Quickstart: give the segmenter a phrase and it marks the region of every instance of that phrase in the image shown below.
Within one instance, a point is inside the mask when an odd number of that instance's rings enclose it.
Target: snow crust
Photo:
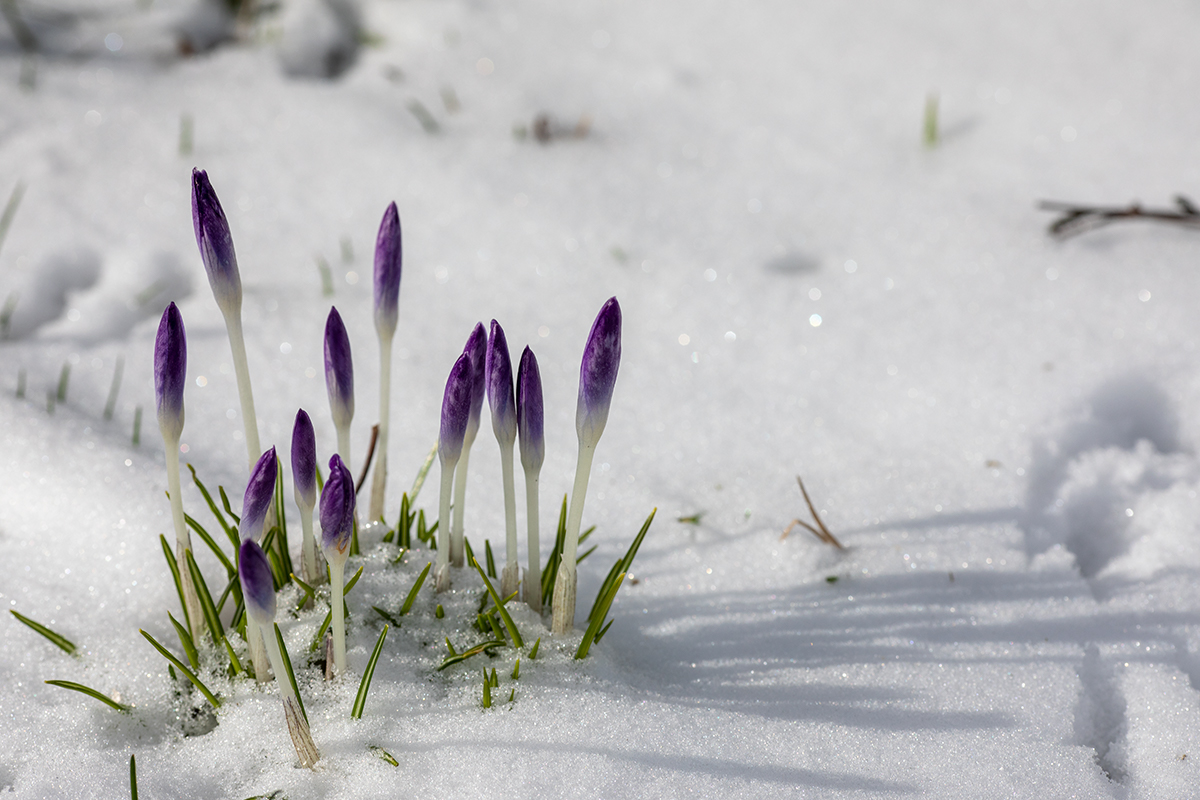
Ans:
[[[194,29],[207,47],[236,31],[216,9],[161,0],[146,8],[76,0],[20,4],[41,44],[32,92],[15,38],[0,29],[0,203],[20,180],[28,187],[0,253],[0,299],[18,297],[0,359],[0,602],[75,640],[82,657],[70,658],[10,617],[0,644],[0,794],[17,798],[124,797],[134,752],[142,797],[511,797],[1190,797],[1200,783],[1200,664],[1196,341],[1196,232],[1132,222],[1057,243],[1037,199],[1165,205],[1176,192],[1200,196],[1198,9],[1191,3],[753,3],[364,2],[365,47],[336,82],[287,77],[288,20],[300,20],[301,54],[315,64],[345,30],[290,3],[206,54],[180,56],[180,38]],[[430,554],[418,548],[393,567],[394,550],[368,539],[351,605],[348,680],[326,684],[305,667],[300,685],[322,760],[316,773],[296,767],[277,692],[209,676],[226,700],[209,734],[184,736],[196,698],[180,696],[138,628],[175,647],[164,611],[177,605],[156,537],[170,528],[163,451],[153,420],[152,340],[162,306],[177,301],[190,334],[184,461],[238,499],[248,478],[231,354],[192,239],[188,182],[193,165],[207,169],[229,215],[246,294],[243,313],[263,445],[286,446],[297,406],[311,413],[323,462],[336,443],[322,379],[321,324],[332,302],[345,318],[356,363],[355,453],[364,451],[378,390],[378,352],[371,320],[371,249],[380,215],[391,199],[401,208],[405,257],[394,373],[388,520],[434,441],[443,380],[475,321],[500,320],[515,354],[527,343],[538,353],[545,388],[547,456],[542,478],[543,545],[575,468],[574,407],[580,353],[596,309],[615,294],[624,310],[623,362],[585,507],[599,550],[580,566],[576,638],[557,641],[520,605],[516,623],[542,650],[513,683],[511,648],[486,661],[501,677],[494,708],[480,708],[482,656],[438,673],[446,636],[464,646],[480,583],[460,572],[449,600],[426,591],[385,644],[362,720],[348,714],[382,621],[369,606],[397,607]],[[570,658],[599,583],[653,506],[659,513],[613,609],[616,624],[586,662]],[[503,548],[503,498],[493,437],[481,434],[473,451],[465,524],[473,546]],[[844,553],[784,526],[806,512],[794,476],[799,473]],[[321,620],[304,611],[280,624],[297,664]],[[127,716],[42,681],[77,680],[136,706]],[[927,94],[939,95],[940,143],[920,144]],[[185,474],[184,508],[204,524],[212,519]],[[102,414],[118,358],[125,369],[112,420]],[[417,504],[436,517],[436,464]],[[183,116],[194,121],[192,153],[178,153]],[[533,134],[539,113],[561,134],[542,144]],[[318,257],[333,270],[334,297],[323,297]],[[211,585],[223,576],[215,558],[197,553]],[[69,363],[68,399],[47,408]],[[139,447],[129,441],[137,407],[145,411]]]

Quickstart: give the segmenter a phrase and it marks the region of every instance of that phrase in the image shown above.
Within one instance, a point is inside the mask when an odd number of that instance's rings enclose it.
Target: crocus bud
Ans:
[[[193,169],[192,203],[194,231],[205,269],[216,301],[223,314],[240,313],[242,294],[240,276],[228,223],[216,194],[204,170]]]
[[[348,334],[336,308],[331,308],[325,329],[324,352],[327,389],[332,415],[336,426],[340,428],[349,426],[354,413],[353,368]]]
[[[396,329],[398,313],[398,303],[402,266],[401,228],[396,205],[393,201],[386,209],[377,236],[374,267],[374,320],[380,338],[392,338]]]
[[[512,445],[517,433],[517,422],[513,392],[513,380],[510,356],[505,335],[499,323],[492,319],[487,346],[485,367],[487,395],[491,412],[493,430],[497,439],[501,444]]]
[[[621,309],[614,296],[603,305],[594,322],[586,344],[581,364],[576,423],[578,437],[582,446],[594,446],[601,436],[606,423],[621,356]]]
[[[470,357],[464,352],[452,367],[445,389],[442,407],[438,452],[440,462],[444,465],[456,463],[461,455],[470,412],[472,379]]]
[[[487,335],[482,323],[477,323],[464,347],[463,354],[468,356],[471,368],[470,399],[469,414],[466,431],[465,446],[469,448],[472,443],[479,428],[482,406],[485,394]]]
[[[259,544],[252,538],[244,538],[239,550],[238,573],[247,612],[250,618],[264,629],[270,630],[276,614],[276,597],[273,578],[269,562]],[[265,671],[265,663],[260,666]]]
[[[530,348],[526,347],[522,354],[518,369],[516,392],[516,400],[521,462],[525,471],[535,473],[541,469],[545,454],[544,441],[544,424],[543,395],[539,369],[535,355]]]
[[[173,301],[165,310],[161,319],[155,342],[154,366],[157,414],[160,427],[165,438],[177,441],[181,434],[184,423],[184,410],[183,397],[186,378],[186,336],[182,318]]]
[[[291,458],[295,498],[298,506],[312,510],[316,501],[316,455],[315,434],[310,418],[304,410],[300,409],[296,416],[292,435]]]
[[[243,540],[252,538],[256,540],[261,539],[266,516],[274,496],[278,468],[275,447],[262,454],[252,470],[244,497],[241,520],[239,524],[239,535]]]
[[[355,490],[352,476],[338,455],[334,455],[329,462],[330,477],[326,480],[320,499],[320,522],[322,530],[322,546],[327,555],[332,551],[346,555],[353,529],[355,502]]]

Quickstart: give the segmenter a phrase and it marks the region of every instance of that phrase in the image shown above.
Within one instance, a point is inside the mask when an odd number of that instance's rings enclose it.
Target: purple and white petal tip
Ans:
[[[252,619],[261,626],[268,626],[273,623],[276,613],[276,597],[273,578],[269,562],[264,552],[252,537],[243,540],[239,550],[238,573],[247,612]]]
[[[240,276],[229,226],[219,200],[204,170],[194,169],[192,185],[192,210],[195,235],[202,259],[214,296],[223,312],[240,307],[242,296]]]
[[[341,317],[336,308],[332,307],[327,319],[324,341],[324,355],[327,390],[332,414],[335,424],[340,427],[349,425],[354,413],[354,387],[352,359],[348,334]]]
[[[241,520],[239,524],[239,534],[242,539],[260,539],[264,533],[263,529],[267,514],[274,497],[278,467],[275,448],[272,447],[259,458],[252,470],[244,497]]]
[[[353,530],[354,514],[356,501],[354,483],[352,476],[338,455],[334,455],[329,462],[329,476],[321,493],[319,518],[322,530],[322,547],[328,556],[333,550],[340,554],[346,554]]]
[[[184,388],[186,381],[186,363],[187,359],[186,334],[182,317],[175,303],[171,302],[163,313],[155,340],[154,365],[156,407],[160,426],[166,435],[176,439],[181,435],[184,422]]]
[[[621,332],[622,318],[620,306],[616,298],[612,297],[603,305],[594,322],[589,335],[581,362],[576,424],[578,435],[581,443],[592,447],[598,441],[606,423],[621,357]]]
[[[516,384],[516,399],[520,452],[522,465],[526,472],[536,472],[540,470],[544,459],[544,420],[543,395],[539,369],[536,357],[529,347],[525,347],[519,363]]]
[[[376,327],[381,336],[392,336],[396,328],[398,316],[398,301],[402,270],[402,246],[400,221],[396,204],[392,202],[385,211],[377,236],[374,266],[374,315]]]
[[[471,367],[470,402],[468,426],[468,438],[473,439],[474,432],[478,430],[483,402],[486,391],[485,385],[486,373],[486,356],[488,339],[486,331],[482,323],[477,323],[464,347],[463,354],[469,358]]]
[[[487,346],[485,367],[486,377],[486,391],[491,413],[493,430],[499,443],[511,446],[517,436],[517,421],[513,388],[513,379],[511,361],[504,331],[497,321],[492,319]]]
[[[297,414],[294,422],[291,449],[291,460],[295,495],[297,504],[311,510],[316,501],[316,448],[314,428],[308,414],[301,408]]]
[[[456,361],[449,374],[444,393],[441,415],[438,449],[439,458],[442,464],[456,463],[461,456],[470,414],[472,379],[472,370],[470,357],[464,352]]]

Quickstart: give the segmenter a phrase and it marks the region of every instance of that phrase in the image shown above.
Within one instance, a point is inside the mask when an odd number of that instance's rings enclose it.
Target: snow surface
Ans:
[[[1197,238],[1194,231],[1132,223],[1054,242],[1037,199],[1166,204],[1175,192],[1200,194],[1200,7],[1191,2],[761,3],[370,0],[360,8],[368,42],[338,82],[286,77],[277,43],[332,40],[284,30],[305,8],[277,11],[210,52],[183,58],[178,39],[209,45],[227,34],[231,22],[205,3],[19,2],[42,45],[32,92],[15,39],[0,30],[0,202],[20,180],[28,187],[0,255],[0,298],[20,293],[0,362],[3,456],[0,460],[0,602],[73,638],[84,654],[72,660],[11,618],[0,646],[0,794],[22,798],[125,797],[129,754],[137,753],[141,797],[559,797],[1186,797],[1200,794],[1200,503]],[[187,180],[194,164],[207,169],[229,215],[246,290],[244,317],[263,443],[286,447],[296,407],[311,411],[324,460],[334,447],[320,360],[325,299],[314,257],[329,262],[357,361],[356,453],[375,418],[378,352],[370,317],[370,252],[381,211],[394,198],[403,217],[405,262],[393,397],[388,519],[435,438],[443,380],[475,321],[501,320],[515,354],[531,343],[542,365],[548,418],[541,516],[548,526],[573,475],[577,362],[594,312],[613,294],[625,309],[624,357],[584,516],[600,549],[580,566],[580,615],[652,506],[660,513],[614,606],[615,626],[586,662],[571,661],[573,643],[544,636],[538,661],[523,660],[515,702],[480,708],[478,663],[434,673],[447,634],[463,647],[479,584],[463,573],[440,621],[429,591],[386,642],[362,721],[348,719],[356,685],[381,625],[369,604],[397,605],[430,554],[417,549],[397,568],[368,540],[363,583],[351,593],[350,678],[326,686],[308,669],[299,677],[322,760],[316,773],[296,767],[276,691],[210,678],[227,699],[212,733],[186,738],[165,665],[137,629],[176,644],[164,611],[177,605],[156,537],[170,529],[162,448],[152,417],[151,343],[162,306],[178,301],[190,335],[184,459],[238,502],[248,473],[228,344],[192,239]],[[485,424],[471,460],[467,537],[504,549],[498,451]],[[782,528],[804,510],[797,473],[847,552]],[[129,716],[41,682],[75,679],[135,705]],[[588,114],[588,136],[538,143],[530,133],[541,112],[563,133]],[[301,653],[320,620],[310,611],[282,624],[292,654]],[[921,147],[922,110],[928,93],[940,96],[941,144]],[[125,372],[113,420],[101,415],[119,357]],[[46,412],[64,362],[71,366],[67,401]],[[211,519],[185,474],[184,507],[203,522]],[[194,152],[179,156],[181,116],[194,118]],[[506,701],[513,650],[494,659]],[[418,504],[436,515],[436,466]],[[521,607],[516,620],[531,641],[543,624]],[[136,406],[147,410],[140,447],[129,443]],[[221,568],[201,547],[201,567],[215,584]],[[411,109],[415,100],[439,128],[429,134]],[[372,755],[369,744],[395,754],[398,769]]]

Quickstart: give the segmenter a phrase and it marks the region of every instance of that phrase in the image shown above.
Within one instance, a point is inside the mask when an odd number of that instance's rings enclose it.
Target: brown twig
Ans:
[[[803,527],[820,540],[840,550],[845,550],[845,548],[823,523],[808,494],[800,476],[797,476],[797,481],[811,515],[816,524],[816,527],[799,519],[795,519],[786,527],[779,540],[785,539],[796,525]]]
[[[379,431],[379,424],[372,426],[370,440],[366,457],[361,473],[355,485],[355,490],[356,494],[360,492],[365,482],[375,450]]]
[[[1038,207],[1043,210],[1061,212],[1061,216],[1047,228],[1050,234],[1059,238],[1066,238],[1122,220],[1141,219],[1178,224],[1188,227],[1200,228],[1200,210],[1186,196],[1178,195],[1174,198],[1178,210],[1144,208],[1136,201],[1125,207],[1088,206],[1054,201],[1041,201]]]

